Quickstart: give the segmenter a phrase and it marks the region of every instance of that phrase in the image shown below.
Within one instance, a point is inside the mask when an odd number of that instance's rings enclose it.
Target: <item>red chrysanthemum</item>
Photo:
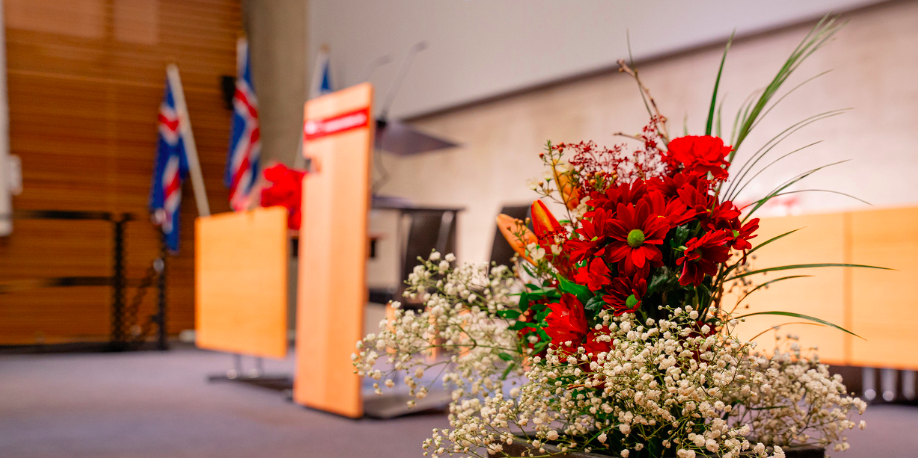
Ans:
[[[726,179],[728,174],[726,168],[729,164],[725,157],[732,151],[732,147],[724,145],[723,140],[717,137],[709,136],[686,136],[671,140],[668,145],[667,161],[675,167],[682,166],[689,174],[705,176],[708,172],[716,179]]]
[[[683,265],[683,270],[679,280],[680,284],[684,286],[691,285],[697,285],[701,283],[705,275],[716,275],[718,264],[728,261],[730,248],[727,246],[728,238],[726,231],[711,231],[700,237],[691,238],[686,244],[685,255],[677,260],[677,265]]]
[[[651,265],[656,266],[662,266],[662,254],[657,246],[662,244],[665,236],[670,227],[667,220],[651,213],[650,206],[644,201],[640,201],[637,206],[619,204],[616,212],[615,219],[609,220],[607,233],[610,241],[605,255],[610,262],[621,262],[621,270],[630,275],[640,272],[646,277]]]
[[[603,208],[610,211],[614,211],[619,204],[635,204],[646,195],[647,189],[644,180],[638,180],[631,183],[624,183],[610,186],[603,192],[593,192],[589,205],[595,208]]]
[[[643,297],[647,291],[647,283],[644,278],[636,277],[632,278],[626,277],[618,277],[613,280],[608,294],[603,297],[606,304],[606,308],[612,310],[616,316],[629,312],[636,312],[641,306]]]
[[[753,233],[758,229],[760,218],[754,218],[742,226],[738,229],[733,229],[730,234],[732,239],[728,244],[734,249],[744,251],[744,252],[752,248],[751,244],[748,240],[756,237],[757,235]]]
[[[575,231],[576,237],[569,240],[565,243],[564,250],[570,253],[570,262],[577,263],[583,259],[603,254],[606,241],[606,235],[607,225],[613,212],[608,212],[604,209],[600,208],[591,212],[581,220],[580,226]]]
[[[578,284],[585,285],[592,291],[596,291],[601,290],[604,286],[612,284],[611,271],[606,264],[602,257],[594,257],[590,263],[580,268],[573,278]]]
[[[550,311],[545,320],[547,326],[543,329],[556,347],[562,347],[566,341],[572,342],[572,348],[564,347],[573,350],[582,342],[588,331],[583,304],[573,295],[563,293],[560,302],[547,305]]]
[[[651,213],[655,214],[666,219],[669,225],[673,227],[681,225],[689,221],[698,213],[693,209],[688,208],[680,198],[673,198],[667,199],[662,192],[651,192],[645,197],[645,201],[650,205]]]

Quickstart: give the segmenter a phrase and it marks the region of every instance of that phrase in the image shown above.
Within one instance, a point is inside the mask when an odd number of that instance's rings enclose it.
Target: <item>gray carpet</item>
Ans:
[[[356,458],[421,457],[420,445],[434,427],[445,427],[447,423],[443,414],[411,416],[393,420],[350,420],[306,409],[286,401],[278,392],[244,385],[224,383],[207,384],[206,375],[227,370],[232,361],[228,355],[189,349],[181,349],[163,353],[85,354],[0,356],[0,458],[77,457],[97,458],[114,457],[315,457]],[[868,423],[868,431],[851,431],[852,450],[832,455],[842,458],[918,458],[918,407],[872,406],[864,417]],[[287,361],[266,361],[268,372],[290,372],[294,363]]]

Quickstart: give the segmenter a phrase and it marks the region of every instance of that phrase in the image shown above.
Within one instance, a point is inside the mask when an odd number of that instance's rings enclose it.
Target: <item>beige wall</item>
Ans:
[[[918,77],[918,1],[899,1],[849,14],[850,23],[827,48],[823,49],[803,65],[787,87],[828,69],[834,70],[793,94],[774,110],[747,141],[737,162],[741,162],[769,138],[794,122],[816,113],[838,108],[853,107],[850,113],[817,124],[786,141],[777,151],[778,155],[822,138],[825,142],[772,168],[743,198],[751,199],[804,169],[843,159],[853,161],[813,176],[803,188],[828,188],[851,193],[882,207],[918,204]],[[409,197],[420,203],[464,206],[468,209],[460,218],[459,258],[468,261],[487,260],[493,233],[493,219],[503,203],[530,201],[535,196],[526,186],[526,180],[542,173],[537,155],[546,140],[570,142],[591,139],[608,146],[619,141],[611,135],[617,131],[635,132],[646,123],[646,115],[633,82],[621,74],[611,72],[417,120],[415,125],[465,144],[460,148],[444,153],[405,158],[384,157],[393,178],[381,192]],[[690,133],[702,133],[713,82],[722,48],[709,48],[641,65],[639,71],[671,123],[670,130],[680,132],[687,113]],[[765,86],[810,26],[801,26],[736,42],[728,58],[721,90],[728,95],[725,106],[725,128],[728,132],[737,107],[752,90]],[[866,207],[860,203],[828,194],[805,194],[794,211],[819,212]]]
[[[245,0],[243,4],[244,24],[250,44],[253,83],[259,104],[259,117],[262,145],[261,156],[263,169],[276,161],[292,166],[300,150],[303,120],[303,105],[306,99],[307,0]]]

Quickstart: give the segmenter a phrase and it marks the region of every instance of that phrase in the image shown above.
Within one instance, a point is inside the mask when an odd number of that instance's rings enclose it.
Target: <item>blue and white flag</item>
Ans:
[[[333,92],[334,90],[332,84],[329,65],[330,61],[328,48],[324,46],[319,51],[314,69],[312,82],[309,95],[310,99]]]
[[[230,205],[236,212],[244,210],[249,206],[250,196],[259,178],[260,170],[260,135],[257,99],[253,88],[248,48],[246,38],[240,38],[237,43],[237,75],[233,103],[234,110],[233,114],[231,138],[224,180],[225,184],[230,190]]]
[[[155,224],[159,225],[163,232],[169,250],[177,252],[179,244],[179,216],[182,182],[188,171],[188,157],[185,142],[183,138],[180,113],[186,110],[176,104],[176,91],[181,91],[180,87],[176,88],[167,76],[163,99],[159,109],[158,140],[155,167],[151,187],[149,207]]]

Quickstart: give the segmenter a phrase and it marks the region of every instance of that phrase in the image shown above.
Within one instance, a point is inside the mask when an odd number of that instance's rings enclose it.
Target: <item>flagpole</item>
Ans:
[[[210,216],[210,211],[199,161],[195,142],[192,133],[190,119],[177,66],[171,62],[167,67],[167,77],[174,90],[173,95],[176,107],[176,111],[180,121],[179,126],[181,135],[185,146],[189,171],[199,216]]]

